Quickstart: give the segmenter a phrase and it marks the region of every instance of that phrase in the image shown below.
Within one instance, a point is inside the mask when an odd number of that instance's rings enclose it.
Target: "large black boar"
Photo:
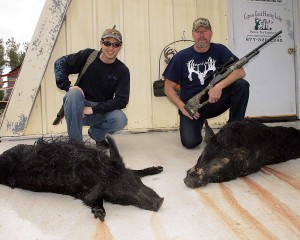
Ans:
[[[0,183],[15,188],[15,187],[38,192],[50,192],[69,195],[82,200],[85,204],[91,208],[95,218],[98,218],[103,221],[105,216],[105,211],[103,207],[103,200],[122,205],[133,205],[143,209],[158,211],[163,202],[163,198],[159,197],[154,191],[146,186],[141,182],[140,177],[159,173],[164,169],[161,167],[152,167],[141,170],[131,170],[125,167],[114,140],[108,136],[107,139],[110,146],[110,156],[93,146],[86,144],[84,145],[69,141],[63,138],[48,140],[40,139],[33,145],[26,145],[20,144],[4,152],[0,157]]]
[[[262,166],[283,162],[292,159],[300,158],[300,130],[290,127],[288,128],[279,126],[273,127],[269,127],[261,123],[249,120],[243,120],[243,121],[228,123],[215,135],[208,141],[206,146],[194,167],[187,171],[187,175],[184,180],[185,183],[188,187],[193,188],[204,186],[209,183],[222,182],[227,181],[259,171]],[[211,130],[207,123],[206,124],[206,129]]]

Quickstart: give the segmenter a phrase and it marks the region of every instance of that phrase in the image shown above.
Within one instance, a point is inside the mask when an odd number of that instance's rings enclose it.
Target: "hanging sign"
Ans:
[[[244,41],[247,43],[261,43],[265,41],[277,32],[282,29],[284,29],[282,25],[283,25],[283,18],[280,12],[265,9],[260,7],[260,5],[255,5],[255,7],[244,8],[243,17]],[[282,42],[283,40],[281,36],[279,36],[272,42]],[[247,1],[252,2],[251,0]],[[262,1],[264,0],[259,0]]]

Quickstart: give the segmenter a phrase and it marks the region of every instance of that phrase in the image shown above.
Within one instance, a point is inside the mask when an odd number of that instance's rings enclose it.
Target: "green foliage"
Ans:
[[[6,43],[6,50],[5,52],[8,59],[8,64],[11,69],[13,69],[18,66],[21,65],[24,59],[27,48],[25,51],[20,50],[20,43],[17,43],[13,37],[12,38],[8,39]]]
[[[16,42],[14,38],[10,37],[4,44],[4,40],[0,37],[0,67],[4,66],[9,67],[13,69],[18,66],[21,65],[25,57],[26,52],[28,47],[28,43],[23,43],[23,50],[20,48],[21,44]]]
[[[23,61],[28,47],[28,43],[23,43],[23,51],[20,47],[20,43],[17,43],[13,37],[9,38],[4,44],[4,40],[0,37],[0,68],[4,67],[8,67],[11,69],[13,69],[22,64]],[[5,99],[6,92],[1,90],[0,93],[0,101]],[[2,86],[2,84],[0,84],[0,89]]]
[[[0,42],[0,67],[4,66],[6,64],[5,55],[5,48],[3,39],[1,37]]]
[[[0,91],[0,101],[3,101],[5,97],[5,92],[4,91]],[[1,88],[2,86],[0,86]],[[1,84],[0,84],[1,85]]]

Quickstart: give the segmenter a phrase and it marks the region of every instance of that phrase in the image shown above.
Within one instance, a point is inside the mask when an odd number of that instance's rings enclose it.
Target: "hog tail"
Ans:
[[[109,143],[110,155],[110,159],[116,162],[123,163],[122,157],[120,156],[119,151],[117,147],[116,143],[112,136],[109,134],[107,134],[106,137],[107,142]]]

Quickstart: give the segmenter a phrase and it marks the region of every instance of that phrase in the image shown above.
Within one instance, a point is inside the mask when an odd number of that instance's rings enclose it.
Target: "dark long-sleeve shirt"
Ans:
[[[107,64],[101,61],[99,57],[100,52],[99,51],[97,58],[91,63],[82,77],[78,85],[83,91],[87,100],[100,103],[93,107],[93,113],[104,113],[119,109],[125,108],[129,101],[130,85],[130,72],[126,65],[118,59],[113,63]],[[57,87],[63,90],[68,91],[71,85],[69,78],[69,74],[79,74],[82,70],[89,56],[94,50],[92,49],[85,49],[76,53],[64,56],[56,60],[54,67],[56,81]]]

